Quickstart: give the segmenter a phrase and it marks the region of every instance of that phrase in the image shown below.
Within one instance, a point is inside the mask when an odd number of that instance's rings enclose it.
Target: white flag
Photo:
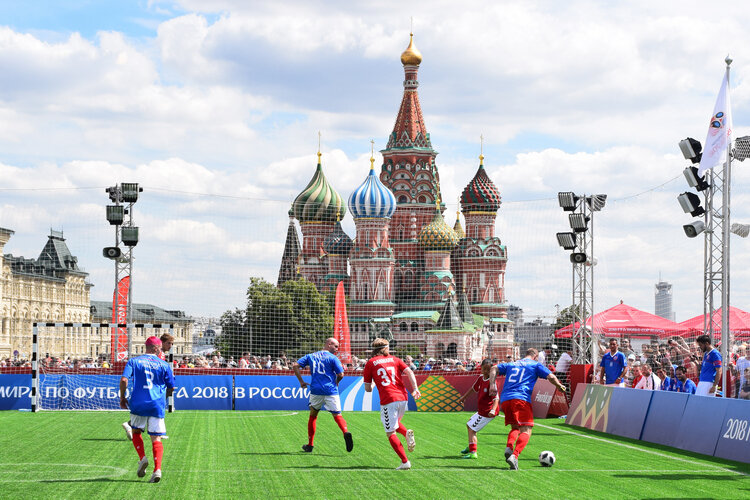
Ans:
[[[710,122],[701,160],[698,171],[698,175],[702,176],[707,170],[719,165],[723,164],[726,159],[726,152],[731,139],[732,125],[728,79],[728,74],[725,73],[721,87]]]

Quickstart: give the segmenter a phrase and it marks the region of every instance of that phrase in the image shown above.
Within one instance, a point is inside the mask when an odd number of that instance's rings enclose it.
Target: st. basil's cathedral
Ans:
[[[348,197],[348,206],[356,227],[356,238],[349,238],[340,225],[346,213],[345,203],[323,174],[320,151],[315,174],[307,186],[296,198],[289,213],[290,221],[278,283],[302,277],[315,284],[319,291],[332,291],[343,280],[349,300],[348,311],[353,353],[365,351],[374,336],[392,337],[398,347],[408,348],[436,358],[480,359],[487,356],[502,360],[513,354],[513,324],[508,318],[504,287],[507,249],[495,234],[495,219],[501,203],[500,193],[485,171],[482,154],[477,172],[462,192],[460,203],[466,227],[464,232],[457,212],[455,225],[451,228],[445,221],[435,151],[425,125],[417,92],[417,77],[422,55],[415,47],[412,34],[408,48],[400,55],[405,74],[403,96],[394,127],[387,142],[379,175],[375,173],[373,157],[366,180]],[[294,219],[299,222],[303,238],[300,246]]]

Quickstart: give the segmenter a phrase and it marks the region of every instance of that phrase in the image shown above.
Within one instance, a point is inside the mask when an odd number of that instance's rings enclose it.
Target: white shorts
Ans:
[[[695,395],[703,396],[716,397],[716,391],[713,393],[709,393],[709,392],[713,385],[713,382],[703,381],[699,381],[697,386]]]
[[[161,436],[166,435],[165,419],[161,418],[146,416],[140,416],[130,413],[130,424],[133,429],[138,429],[142,431],[146,430],[150,436]]]
[[[407,410],[408,401],[395,401],[381,407],[381,420],[386,433],[395,432],[399,426],[399,422]]]
[[[310,394],[309,399],[309,406],[319,411],[323,406],[328,411],[334,414],[341,413],[341,409],[340,398],[338,394],[330,395],[320,395]]]
[[[494,417],[485,417],[478,414],[480,413],[474,413],[470,418],[468,422],[467,421],[467,426],[474,431],[478,432],[483,429],[486,425],[494,419]]]

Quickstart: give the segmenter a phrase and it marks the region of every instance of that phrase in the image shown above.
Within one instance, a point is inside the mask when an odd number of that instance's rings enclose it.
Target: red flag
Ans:
[[[127,310],[129,289],[130,277],[126,276],[120,280],[113,296],[112,317],[112,323],[119,324],[127,323]],[[112,328],[111,349],[112,356],[112,361],[121,361],[127,358],[128,354],[128,347],[127,328]]]
[[[344,287],[343,282],[339,282],[336,291],[335,300],[334,323],[334,337],[339,343],[339,347],[338,356],[342,363],[351,363],[351,354],[350,333],[347,314]]]

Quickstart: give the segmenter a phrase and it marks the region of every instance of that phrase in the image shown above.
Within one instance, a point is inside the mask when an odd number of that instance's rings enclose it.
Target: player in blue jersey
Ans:
[[[149,482],[154,483],[159,482],[162,476],[161,469],[163,450],[161,439],[166,433],[165,418],[166,399],[172,394],[174,387],[174,377],[170,365],[159,358],[162,342],[158,337],[152,336],[145,341],[146,354],[130,359],[127,363],[120,381],[120,406],[124,409],[130,409],[130,423],[133,434],[132,442],[139,456],[139,462],[137,472],[138,477],[144,477],[148,464],[141,433],[146,430],[151,437],[154,462],[154,471]],[[131,386],[130,401],[125,397],[129,382]]]
[[[685,368],[679,365],[675,370],[675,376],[676,382],[674,391],[678,392],[682,392],[691,394],[695,394],[697,388],[694,382],[688,378]]]
[[[515,362],[499,364],[490,371],[489,396],[493,396],[496,392],[495,380],[497,375],[506,375],[500,399],[501,408],[505,416],[505,424],[511,426],[511,430],[508,435],[505,453],[506,460],[511,470],[518,470],[518,457],[528,442],[534,425],[531,401],[531,395],[537,378],[547,379],[561,391],[565,393],[565,388],[554,374],[542,364],[537,361],[538,351],[530,347],[526,352],[526,357]]]
[[[609,344],[610,351],[605,353],[600,363],[600,372],[599,377],[600,383],[607,385],[620,386],[624,387],[624,376],[627,369],[627,361],[624,354],[618,350],[618,343],[616,339],[610,339]]]
[[[722,375],[722,359],[721,355],[711,344],[711,337],[705,334],[697,337],[696,342],[703,353],[703,357],[698,385],[695,395],[708,396],[715,396],[716,390],[721,379]]]
[[[343,377],[343,367],[336,354],[339,348],[339,342],[334,338],[328,338],[323,350],[308,354],[299,359],[293,366],[294,373],[297,377],[302,388],[310,387],[309,405],[310,411],[308,422],[308,443],[302,446],[302,450],[306,452],[312,452],[316,427],[316,422],[319,411],[324,406],[332,415],[335,421],[343,433],[347,452],[351,452],[353,445],[352,433],[348,432],[346,421],[341,414],[341,406],[338,389],[338,384]],[[300,369],[310,366],[311,380],[309,384],[303,380]]]

